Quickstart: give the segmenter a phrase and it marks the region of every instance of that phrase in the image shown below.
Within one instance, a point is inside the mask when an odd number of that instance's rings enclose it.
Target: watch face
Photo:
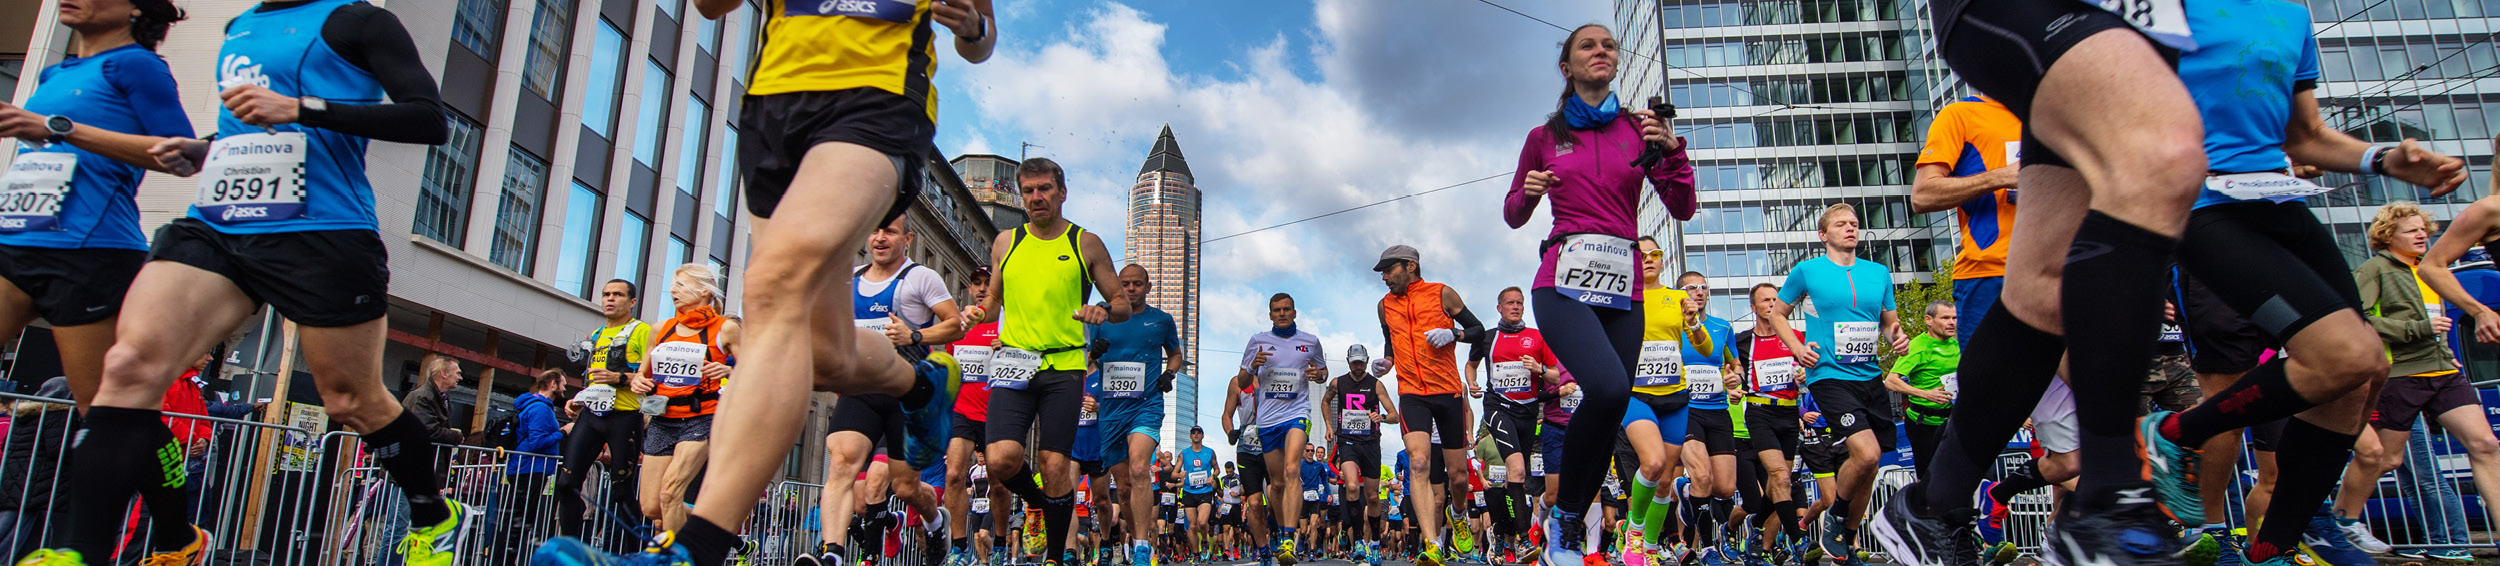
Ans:
[[[57,116],[52,116],[47,119],[47,127],[55,133],[65,135],[75,127],[72,121],[64,116]]]

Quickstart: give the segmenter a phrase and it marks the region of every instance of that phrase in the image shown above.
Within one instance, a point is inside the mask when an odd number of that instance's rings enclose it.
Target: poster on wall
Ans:
[[[288,402],[288,426],[294,430],[284,432],[278,455],[278,469],[282,471],[308,472],[317,471],[320,433],[327,430],[327,416],[322,406],[303,403]]]

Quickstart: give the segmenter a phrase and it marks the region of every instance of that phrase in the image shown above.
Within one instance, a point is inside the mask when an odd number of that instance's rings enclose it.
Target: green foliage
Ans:
[[[1897,311],[1904,335],[1914,336],[1927,332],[1924,314],[1929,304],[1936,302],[1953,303],[1953,286],[1950,273],[1940,271],[1929,275],[1926,281],[1915,280],[1898,286],[1896,292]],[[1899,353],[1890,351],[1890,344],[1883,344],[1880,359],[1883,366],[1889,368]]]

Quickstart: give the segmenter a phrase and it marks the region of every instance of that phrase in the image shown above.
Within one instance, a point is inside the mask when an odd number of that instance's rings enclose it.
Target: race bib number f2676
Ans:
[[[1678,383],[1682,374],[1682,345],[1671,341],[1644,341],[1635,368],[1633,385],[1637,387],[1658,386],[1672,386]]]
[[[1108,398],[1133,399],[1142,397],[1145,390],[1145,377],[1147,373],[1145,364],[1140,362],[1109,362],[1103,365],[1103,389]]]
[[[1876,359],[1878,336],[1877,323],[1868,321],[1866,322],[1832,322],[1835,345],[1833,362],[1845,364],[1870,363]]]
[[[61,152],[31,152],[19,154],[4,175],[0,173],[0,232],[38,231],[59,229],[59,212],[70,191],[77,164],[76,154]]]
[[[199,174],[199,187],[194,206],[205,220],[220,223],[243,223],[300,218],[306,214],[304,168],[309,148],[305,134],[298,132],[242,134],[219,138],[212,143]]]
[[[1635,256],[1637,248],[1631,240],[1602,234],[1577,234],[1566,237],[1560,247],[1554,270],[1554,285],[1563,294],[1588,305],[1619,309],[1631,308],[1630,296],[1638,266]]]
[[[1026,389],[1042,363],[1041,356],[1032,352],[1016,348],[1008,347],[995,350],[988,361],[991,387],[1018,390]]]

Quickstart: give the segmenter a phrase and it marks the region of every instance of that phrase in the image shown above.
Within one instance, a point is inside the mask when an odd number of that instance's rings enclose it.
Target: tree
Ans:
[[[1953,283],[1949,272],[1939,271],[1928,275],[1924,281],[1916,280],[1900,285],[1896,288],[1896,303],[1903,333],[1911,337],[1927,332],[1924,315],[1929,304],[1940,301],[1949,304],[1953,303]],[[1884,344],[1885,353],[1881,356],[1882,364],[1888,368],[1901,353],[1889,351],[1889,344]]]

